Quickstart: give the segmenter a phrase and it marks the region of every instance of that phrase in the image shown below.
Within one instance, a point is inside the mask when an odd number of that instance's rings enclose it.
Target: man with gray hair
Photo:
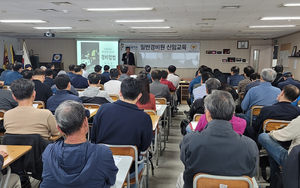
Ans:
[[[42,161],[43,159],[43,172],[42,176],[43,180],[40,186],[41,188],[48,187],[107,187],[114,185],[118,169],[115,165],[111,150],[105,145],[92,144],[86,140],[86,135],[88,132],[89,127],[87,118],[85,114],[85,107],[80,103],[75,101],[67,100],[58,106],[55,112],[55,118],[57,122],[57,129],[66,135],[66,141],[61,140],[53,144],[48,145],[43,154]]]
[[[256,170],[258,159],[258,150],[254,141],[249,138],[239,134],[234,131],[231,123],[229,122],[232,118],[235,108],[235,103],[231,94],[226,91],[215,90],[205,98],[205,115],[208,123],[202,132],[195,131],[186,135],[180,144],[181,153],[180,157],[185,167],[185,171],[178,177],[176,188],[193,188],[193,177],[198,173],[207,173],[212,175],[235,176],[240,176],[245,175],[252,177],[256,174]]]
[[[277,103],[276,97],[279,95],[281,91],[280,89],[273,86],[271,84],[276,77],[276,73],[273,69],[269,68],[266,68],[262,70],[260,78],[260,84],[257,86],[250,89],[247,93],[247,94],[243,100],[241,105],[242,109],[246,112],[245,116],[243,118],[247,121],[247,125],[249,125],[250,121],[250,115],[251,107],[255,105],[259,105],[263,106],[270,105]],[[244,115],[239,114],[239,117],[242,117]]]

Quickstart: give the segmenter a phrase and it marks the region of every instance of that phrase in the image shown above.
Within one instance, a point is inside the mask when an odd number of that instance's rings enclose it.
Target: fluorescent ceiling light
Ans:
[[[0,20],[0,22],[7,23],[46,23],[46,21],[40,20]]]
[[[124,23],[136,23],[147,22],[145,23],[150,22],[164,22],[167,20],[161,19],[149,19],[147,20],[115,20],[115,22]]]
[[[56,30],[61,29],[74,29],[71,27],[33,27],[36,29],[51,29],[55,30],[58,29]]]
[[[287,3],[282,5],[285,7],[289,7],[296,6],[300,6],[300,3]]]
[[[262,26],[264,25],[260,26],[249,26],[249,28],[270,28],[285,27],[294,27],[297,25],[268,25]]]
[[[300,20],[300,17],[263,17],[259,20]]]
[[[84,8],[85,10],[90,11],[150,11],[154,10],[154,7],[137,7],[135,8]]]
[[[158,27],[160,26],[156,27],[130,27],[133,29],[168,29],[172,27],[166,26]]]
[[[149,35],[149,37],[179,37],[179,35]]]
[[[250,29],[252,30],[240,30],[240,32],[252,33],[263,32],[269,32],[267,33],[272,32],[282,32],[285,30],[275,30],[271,29],[273,30],[269,29],[261,30],[262,29],[258,30],[254,30]]]

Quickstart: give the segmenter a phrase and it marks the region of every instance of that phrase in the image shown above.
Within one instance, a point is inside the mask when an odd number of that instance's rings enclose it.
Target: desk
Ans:
[[[166,115],[167,116],[166,112],[165,112],[167,107],[169,106],[167,105],[156,105],[157,115],[159,115],[161,118],[162,116],[165,121],[167,119]],[[168,134],[170,126],[169,125],[170,122],[169,121],[168,119],[168,128],[166,133],[166,127],[167,125],[164,126],[164,147],[165,148],[161,149],[161,143],[160,146],[160,153],[161,151],[160,155],[162,155],[162,151],[166,148],[166,140],[167,142],[166,135]]]
[[[130,156],[123,156],[113,155],[115,163],[119,170],[116,177],[116,181],[114,185],[110,188],[122,188],[123,185],[127,176],[127,174],[129,178],[129,174],[128,173],[132,164],[133,160],[134,159]]]
[[[90,117],[88,118],[90,118],[96,115],[96,114],[98,110],[98,109],[91,108],[87,109],[90,111]]]
[[[5,118],[0,117],[0,121],[4,119]]]
[[[62,135],[52,136],[47,140],[55,141],[64,136],[64,134],[60,134]]]
[[[158,115],[150,115],[152,122],[153,131],[156,130],[158,122],[159,122],[160,116]]]
[[[4,152],[8,153],[8,158],[7,156],[4,160],[4,163],[2,169],[8,168],[7,169],[7,175],[5,180],[2,181],[5,181],[3,188],[5,188],[7,187],[8,179],[10,178],[11,170],[9,166],[12,163],[18,159],[32,149],[32,147],[30,146],[11,145],[0,145],[0,151],[4,151]],[[3,182],[0,182],[0,186],[2,183]],[[2,174],[1,175],[2,177]]]
[[[253,184],[253,188],[259,188],[258,184],[257,183],[255,178],[253,176],[252,180]]]

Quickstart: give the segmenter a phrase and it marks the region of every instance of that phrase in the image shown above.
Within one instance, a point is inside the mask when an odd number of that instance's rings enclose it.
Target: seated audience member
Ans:
[[[121,73],[121,74],[118,80],[122,82],[122,81],[130,76],[127,75],[128,69],[129,68],[125,65],[123,65],[123,67],[122,65],[120,69]]]
[[[75,75],[71,80],[71,84],[76,88],[87,88],[89,86],[87,80],[87,79],[82,76],[82,71],[81,66],[75,66],[74,71],[75,71]]]
[[[47,85],[43,84],[43,83],[45,79],[45,71],[44,71],[40,69],[35,69],[33,73],[33,81],[35,85],[36,96],[35,101],[43,101],[47,107],[47,102],[48,98],[50,98],[53,94],[51,88]]]
[[[208,67],[204,65],[203,65],[199,67],[198,71],[198,75],[190,82],[189,87],[189,92],[192,96],[193,93],[192,92],[194,88],[194,85],[197,84],[201,83],[201,75],[203,72],[207,72],[207,69]]]
[[[185,167],[185,171],[179,176],[176,187],[179,188],[193,188],[193,177],[198,173],[207,173],[212,175],[233,176],[239,176],[246,175],[252,178],[257,172],[258,150],[255,142],[251,139],[242,135],[237,134],[234,130],[231,123],[228,121],[232,119],[235,108],[235,103],[230,93],[216,90],[205,98],[205,115],[208,122],[207,126],[201,133],[197,131],[190,133],[185,136],[180,144],[180,151],[181,153],[180,158]]]
[[[48,68],[44,66],[41,66],[40,69],[42,69],[44,71]],[[50,65],[51,65],[51,64],[50,63]]]
[[[270,106],[264,106],[261,110],[255,121],[253,122],[253,126],[249,126],[246,128],[245,135],[248,136],[257,142],[257,138],[259,134],[263,132],[263,124],[266,119],[273,119],[290,121],[294,119],[300,115],[300,107],[291,105],[291,101],[292,103],[299,95],[299,90],[296,86],[292,85],[286,85],[278,96],[277,99],[278,103],[276,103]]]
[[[10,176],[8,180],[7,188],[21,188],[21,184],[19,176],[16,174],[10,174]],[[0,151],[0,168],[2,169],[4,161],[4,158],[8,156],[8,153],[4,152],[5,151]],[[7,175],[4,175],[3,178],[3,182],[1,182],[0,187],[3,187],[4,185],[4,180],[6,180]]]
[[[36,92],[35,91],[35,86],[33,82],[26,79],[22,78],[17,80],[16,80],[11,83],[11,89],[13,94],[13,98],[18,102],[18,106],[6,112],[4,116],[4,128],[6,129],[6,133],[11,134],[37,134],[41,135],[44,139],[48,139],[52,136],[58,135],[60,134],[56,128],[56,122],[54,117],[50,111],[46,109],[38,109],[32,106],[35,99]]]
[[[271,82],[275,79],[276,75],[275,71],[269,68],[267,68],[262,70],[261,75],[260,82],[259,86],[251,88],[248,92],[246,96],[244,98],[241,104],[242,109],[246,112],[244,118],[247,122],[247,126],[250,122],[250,115],[251,107],[255,105],[262,105],[260,106],[272,105],[276,103],[277,101],[276,99],[278,95],[279,95],[281,91],[277,88],[271,85]],[[240,115],[239,113],[239,117],[244,117]]]
[[[144,68],[148,78],[149,78],[149,82],[151,85],[152,81],[151,74],[150,75],[151,70],[151,66],[147,65],[146,64],[145,68]]]
[[[272,83],[273,86],[277,87],[279,85],[277,84],[284,81],[283,76],[283,65],[276,65],[274,69],[276,72],[277,73],[276,77]]]
[[[29,64],[26,64],[24,68],[25,68],[25,70],[33,71],[32,68],[33,67]]]
[[[227,80],[225,74],[224,74],[218,69],[214,69],[213,73],[213,77],[218,79],[221,83],[223,85],[227,84]]]
[[[55,79],[55,77],[56,77],[58,73],[55,71],[54,72],[55,67],[54,63],[48,63],[46,66],[46,70],[44,70],[45,72],[48,68],[49,69],[53,70],[53,79]]]
[[[298,116],[298,117],[292,120],[287,126],[283,128],[278,130],[274,130],[269,133],[263,133],[258,136],[258,141],[267,151],[269,155],[270,168],[271,172],[270,173],[271,179],[273,178],[276,172],[280,172],[279,166],[283,166],[284,163],[288,155],[293,148],[295,146],[299,145],[300,141],[300,116]],[[292,140],[291,144],[288,149],[284,148],[280,143],[280,142],[289,141]]]
[[[50,87],[52,87],[55,83],[53,79],[53,70],[51,69],[46,69],[45,73],[45,77],[44,84]]]
[[[79,96],[79,95],[78,91],[74,88],[75,87],[71,85],[71,87],[70,92],[75,95],[78,96]],[[54,95],[56,93],[57,89],[56,85],[54,84],[51,88]],[[67,75],[68,74],[64,71],[60,71],[58,74],[59,75],[63,75],[63,74]],[[54,80],[55,82],[55,79]]]
[[[176,70],[176,66],[172,65],[171,64],[168,68],[168,73],[169,73],[167,77],[167,80],[172,82],[176,89],[178,89],[180,80],[179,76],[175,75]],[[151,74],[150,77],[151,79]]]
[[[56,91],[55,95],[54,95],[48,99],[47,104],[47,109],[48,109],[54,114],[55,111],[58,106],[63,102],[67,100],[72,100],[83,103],[82,102],[79,97],[70,92],[71,86],[70,80],[68,76],[65,74],[60,74],[62,75],[58,75],[55,79],[55,84],[58,90]]]
[[[88,79],[88,75],[90,74],[86,71],[86,65],[83,63],[80,65],[82,69],[82,76],[87,79]]]
[[[284,80],[285,81],[278,83],[278,88],[280,88],[282,90],[284,86],[289,85],[289,84],[294,85],[300,90],[300,82],[299,82],[295,80],[294,79],[292,73],[289,71],[285,72],[284,72],[283,76]]]
[[[22,78],[24,77],[21,75],[22,69],[22,63],[18,62],[16,63],[14,63],[13,66],[13,71],[8,73],[9,74],[6,74],[5,78],[4,85],[10,85],[12,81]]]
[[[193,91],[194,100],[200,99],[204,97],[206,94],[206,87],[205,83],[208,79],[213,77],[213,75],[212,74],[208,72],[204,72],[203,74],[202,72],[201,79],[201,85],[198,87],[197,88],[195,84]]]
[[[91,73],[90,75],[89,73],[88,79],[89,87],[79,94],[79,96],[83,103],[90,103],[101,104],[114,102],[109,96],[107,92],[103,90],[100,90],[99,86],[100,84],[100,75],[96,73]]]
[[[106,80],[109,81],[110,79],[110,72],[109,71],[110,67],[107,65],[104,66],[104,71],[101,76],[105,76]]]
[[[114,94],[119,95],[121,82],[118,80],[119,76],[119,70],[117,69],[111,69],[110,72],[110,76],[111,80],[110,80],[104,84],[104,90],[109,94]]]
[[[69,66],[69,72],[67,74],[71,80],[75,75],[75,71],[74,70],[75,66],[76,65],[72,64],[70,65]]]
[[[152,138],[152,122],[150,116],[140,109],[135,105],[141,96],[142,86],[141,82],[139,80],[132,78],[128,78],[122,81],[120,95],[120,100],[112,103],[103,104],[99,109],[97,113],[94,118],[93,125],[91,133],[91,142],[96,144],[100,143],[116,145],[133,145],[137,147],[139,154],[142,152],[147,150],[150,145]],[[130,178],[135,177],[134,170],[134,164],[132,164],[130,172],[131,173]],[[139,172],[141,171],[144,165],[141,163],[139,166]],[[122,118],[117,118],[120,114]]]
[[[141,90],[142,95],[140,99],[137,101],[136,105],[137,105],[139,109],[149,110],[153,110],[156,111],[156,103],[155,96],[152,94],[150,92],[149,80],[147,74],[145,73],[143,73],[138,75],[137,79],[141,81],[142,85],[142,92]]]
[[[6,65],[7,70],[6,70],[2,72],[0,77],[0,81],[5,81],[5,78],[8,73],[12,72],[12,70],[13,64],[10,63]]]
[[[106,77],[101,74],[102,72],[102,66],[98,65],[97,65],[94,67],[94,71],[98,74],[99,74],[101,79],[100,84],[102,84],[102,85],[106,83],[108,81]]]
[[[229,122],[233,125],[232,126],[234,131],[239,134],[242,135],[244,132],[247,124],[245,120],[241,118],[237,117],[234,114],[232,118]],[[238,96],[235,89],[231,86],[227,85],[224,85],[217,89],[220,90],[221,90],[229,92],[232,96],[235,102],[238,98]],[[206,117],[204,114],[200,119],[195,130],[200,132],[204,129],[208,122],[207,123]]]
[[[204,114],[204,100],[206,96],[206,95],[202,98],[200,98],[194,101],[190,109],[189,113],[190,121],[192,121],[195,114]],[[221,85],[220,81],[218,79],[214,78],[210,78],[205,82],[206,88],[206,94],[211,94],[212,91],[220,87]]]
[[[18,102],[12,97],[12,92],[10,90],[0,89],[0,109],[3,110],[7,111],[18,106]]]
[[[249,84],[251,83],[250,76],[250,75],[254,73],[254,69],[250,66],[248,66],[244,68],[244,75],[245,79],[240,81],[238,84],[238,92],[244,92],[248,83]]]
[[[162,70],[161,73],[161,78],[160,82],[163,84],[167,85],[169,89],[170,92],[172,92],[176,91],[176,87],[174,86],[172,82],[167,80],[168,72],[164,70]]]
[[[254,73],[250,75],[250,79],[251,83],[247,84],[247,85],[244,92],[244,96],[246,95],[250,88],[251,89],[253,87],[258,86],[260,83],[260,74],[258,73]]]
[[[33,81],[33,71],[27,70],[23,70],[21,73],[21,74],[23,77],[23,78]]]
[[[155,70],[151,72],[151,76],[153,81],[150,85],[150,93],[154,95],[156,99],[157,98],[166,98],[167,102],[170,102],[171,98],[171,95],[168,86],[160,83],[161,75],[161,71],[159,70]]]
[[[238,86],[238,84],[240,81],[245,79],[245,77],[240,75],[239,74],[239,67],[235,66],[234,65],[231,69],[231,76],[227,78],[227,84],[233,86]]]
[[[57,127],[60,132],[66,134],[66,141],[61,140],[53,144],[48,145],[44,152],[42,157],[43,163],[43,172],[42,176],[43,180],[40,186],[41,188],[54,187],[87,187],[92,188],[105,187],[109,187],[115,184],[118,169],[115,165],[111,151],[107,146],[89,143],[86,139],[86,135],[88,132],[89,127],[87,118],[85,115],[85,109],[82,104],[74,101],[66,101],[59,105],[55,112],[55,117],[58,124]]]

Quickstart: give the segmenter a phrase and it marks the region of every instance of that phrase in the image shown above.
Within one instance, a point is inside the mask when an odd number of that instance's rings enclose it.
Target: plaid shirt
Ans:
[[[176,89],[172,82],[169,81],[163,78],[162,77],[160,82],[163,84],[167,85],[170,91],[172,92],[176,90]]]

